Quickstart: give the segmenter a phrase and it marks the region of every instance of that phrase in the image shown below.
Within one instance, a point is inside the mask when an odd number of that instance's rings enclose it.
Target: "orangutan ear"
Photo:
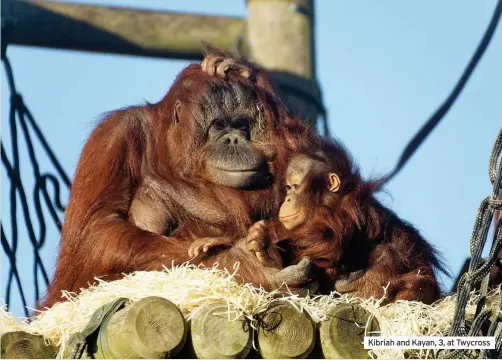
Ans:
[[[330,173],[328,176],[329,184],[328,188],[331,192],[335,193],[339,191],[341,184],[341,183],[340,179],[336,173]]]
[[[177,100],[174,106],[174,113],[173,115],[174,119],[174,123],[177,124],[179,123],[180,115],[182,114],[180,114],[182,106],[181,102],[178,100]]]

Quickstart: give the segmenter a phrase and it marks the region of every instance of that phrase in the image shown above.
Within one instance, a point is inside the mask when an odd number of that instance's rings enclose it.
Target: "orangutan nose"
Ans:
[[[223,144],[228,145],[237,145],[239,144],[240,136],[239,136],[235,134],[229,134],[225,135],[223,140]]]

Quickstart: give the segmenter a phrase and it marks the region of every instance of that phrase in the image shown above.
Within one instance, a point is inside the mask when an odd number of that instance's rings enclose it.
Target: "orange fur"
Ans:
[[[276,223],[271,225],[276,241],[284,240],[283,246],[289,250],[288,263],[295,263],[305,256],[309,256],[321,270],[321,292],[329,292],[335,289],[340,292],[350,292],[354,295],[366,298],[372,296],[378,298],[383,295],[383,287],[389,284],[387,291],[388,302],[401,299],[412,300],[420,300],[429,304],[440,297],[440,289],[433,270],[445,270],[434,247],[424,240],[416,229],[379,203],[373,195],[380,181],[364,181],[347,152],[340,143],[319,138],[304,142],[308,145],[298,149],[297,154],[302,154],[319,159],[326,164],[326,172],[320,177],[307,176],[304,180],[305,187],[300,196],[300,205],[307,214],[305,223],[289,231],[286,230]],[[342,184],[338,193],[329,192],[329,172],[336,173],[340,178]],[[344,280],[353,272],[359,272],[359,277],[350,281]]]
[[[160,270],[163,265],[180,264],[190,260],[187,251],[195,236],[231,236],[237,240],[245,235],[250,225],[256,221],[269,218],[276,213],[280,204],[281,183],[277,180],[268,189],[252,191],[240,191],[217,185],[204,180],[204,129],[193,120],[195,113],[200,112],[205,100],[201,96],[208,87],[222,89],[229,85],[225,80],[203,73],[199,65],[189,65],[179,76],[165,97],[159,103],[123,109],[110,113],[95,129],[84,146],[77,168],[64,221],[60,251],[54,276],[45,298],[40,301],[38,307],[49,307],[61,299],[61,290],[77,292],[94,282],[94,278],[115,279],[126,273],[138,270]],[[210,204],[218,221],[210,222],[194,217],[175,204],[168,210],[175,230],[169,234],[157,234],[140,229],[129,221],[128,212],[136,190],[147,176],[153,176],[163,181],[173,189],[190,189],[196,193],[199,199]],[[266,145],[273,150],[270,162],[275,178],[280,179],[287,154],[286,146],[294,144],[296,136],[290,127],[299,125],[286,119],[288,113],[276,96],[265,75],[257,77],[258,85],[248,80],[232,75],[230,80],[252,88],[262,106],[263,124],[269,137],[267,144],[250,144],[258,149]],[[260,264],[237,248],[220,252],[208,258],[196,259],[192,262],[211,264],[218,261],[222,267],[233,267],[235,260],[241,261],[240,275],[244,281],[266,285]],[[178,119],[174,117],[177,101],[191,105]],[[183,126],[173,126],[178,121],[183,122]]]

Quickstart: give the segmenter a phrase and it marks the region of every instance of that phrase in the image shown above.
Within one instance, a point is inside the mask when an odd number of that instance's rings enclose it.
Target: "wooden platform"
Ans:
[[[147,297],[138,301],[130,303],[105,318],[99,329],[89,337],[83,356],[85,358],[237,358],[370,358],[362,344],[366,329],[373,331],[378,330],[378,324],[367,311],[356,305],[343,304],[334,306],[328,311],[328,320],[316,325],[309,315],[285,301],[277,301],[258,317],[250,319],[240,315],[224,302],[208,302],[193,312],[189,320],[185,319],[179,309],[169,300],[159,297]],[[54,358],[58,350],[46,344],[42,337],[20,332],[8,332],[1,337],[1,358]],[[70,356],[72,349],[67,349],[65,355]]]

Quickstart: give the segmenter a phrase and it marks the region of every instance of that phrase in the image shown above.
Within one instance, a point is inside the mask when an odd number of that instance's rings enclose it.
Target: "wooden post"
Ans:
[[[273,359],[276,358],[306,358],[310,353],[315,345],[316,333],[316,328],[314,323],[308,314],[304,311],[300,312],[294,306],[287,302],[280,301],[269,309],[267,311],[262,318],[258,333],[258,342],[261,355],[265,358]]]
[[[236,313],[230,307],[230,314],[227,302],[211,302],[205,304],[195,311],[190,322],[190,332],[191,342],[195,356],[200,359],[230,359],[245,358],[249,353],[252,346],[252,329],[242,315],[235,320]]]
[[[246,56],[270,71],[281,98],[292,113],[312,124],[316,124],[318,115],[324,114],[320,90],[316,81],[314,29],[314,0],[248,0],[248,19],[229,17],[163,12],[70,3],[43,0],[2,0],[2,45],[11,44],[110,53],[194,60],[202,59],[201,41],[207,41],[218,47],[233,50],[238,49]]]
[[[95,350],[93,354],[95,358],[146,358],[157,359],[174,357],[182,348],[185,342],[187,334],[187,327],[183,315],[175,304],[164,298],[152,296],[144,298],[127,306],[113,315],[107,324],[103,324],[99,331]]]
[[[245,52],[251,59],[271,71],[281,96],[290,111],[312,124],[316,123],[318,116],[322,110],[322,104],[319,87],[316,82],[316,78],[314,50],[314,0],[247,0],[248,7],[247,40]]]

